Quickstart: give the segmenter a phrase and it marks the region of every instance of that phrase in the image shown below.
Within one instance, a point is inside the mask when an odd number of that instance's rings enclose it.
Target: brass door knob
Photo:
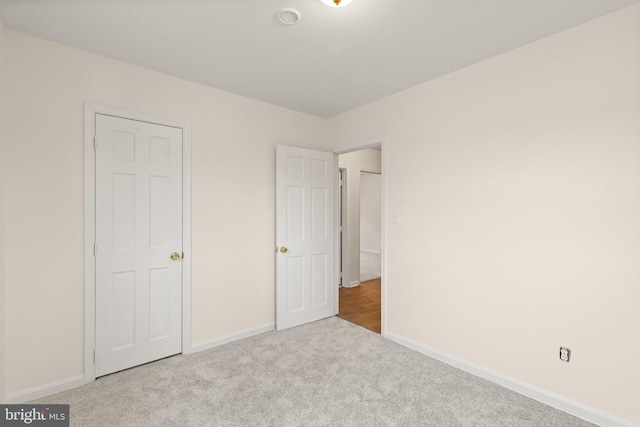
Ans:
[[[288,249],[287,248],[283,246],[283,247],[280,248],[280,252],[283,253],[289,252],[288,251]]]
[[[176,252],[172,252],[174,253],[171,253],[170,258],[173,260],[178,260],[180,258],[180,254]]]

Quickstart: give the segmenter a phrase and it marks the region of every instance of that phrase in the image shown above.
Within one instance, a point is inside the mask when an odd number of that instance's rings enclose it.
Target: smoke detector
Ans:
[[[291,25],[295,24],[299,21],[301,16],[299,11],[295,9],[291,8],[284,8],[279,11],[278,16],[279,21],[287,25]]]

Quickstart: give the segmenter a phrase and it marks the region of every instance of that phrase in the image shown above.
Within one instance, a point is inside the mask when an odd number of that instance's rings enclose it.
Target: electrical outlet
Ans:
[[[561,347],[560,348],[559,357],[561,361],[568,362],[570,361],[571,350],[569,348]]]

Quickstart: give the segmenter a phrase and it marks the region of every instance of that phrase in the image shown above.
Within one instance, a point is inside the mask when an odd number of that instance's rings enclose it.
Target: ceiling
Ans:
[[[6,27],[231,92],[321,117],[329,117],[413,86],[640,1],[636,0],[356,0],[342,8],[329,8],[318,0],[0,0],[0,18]],[[301,19],[296,25],[284,25],[277,20],[278,10],[290,6],[300,11]]]

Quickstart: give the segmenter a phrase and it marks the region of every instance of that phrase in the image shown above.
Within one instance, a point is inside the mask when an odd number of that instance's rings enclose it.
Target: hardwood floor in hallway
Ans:
[[[359,286],[351,288],[340,288],[339,293],[339,312],[338,317],[368,329],[377,333],[381,333],[381,279],[376,279],[365,282],[362,282]]]

